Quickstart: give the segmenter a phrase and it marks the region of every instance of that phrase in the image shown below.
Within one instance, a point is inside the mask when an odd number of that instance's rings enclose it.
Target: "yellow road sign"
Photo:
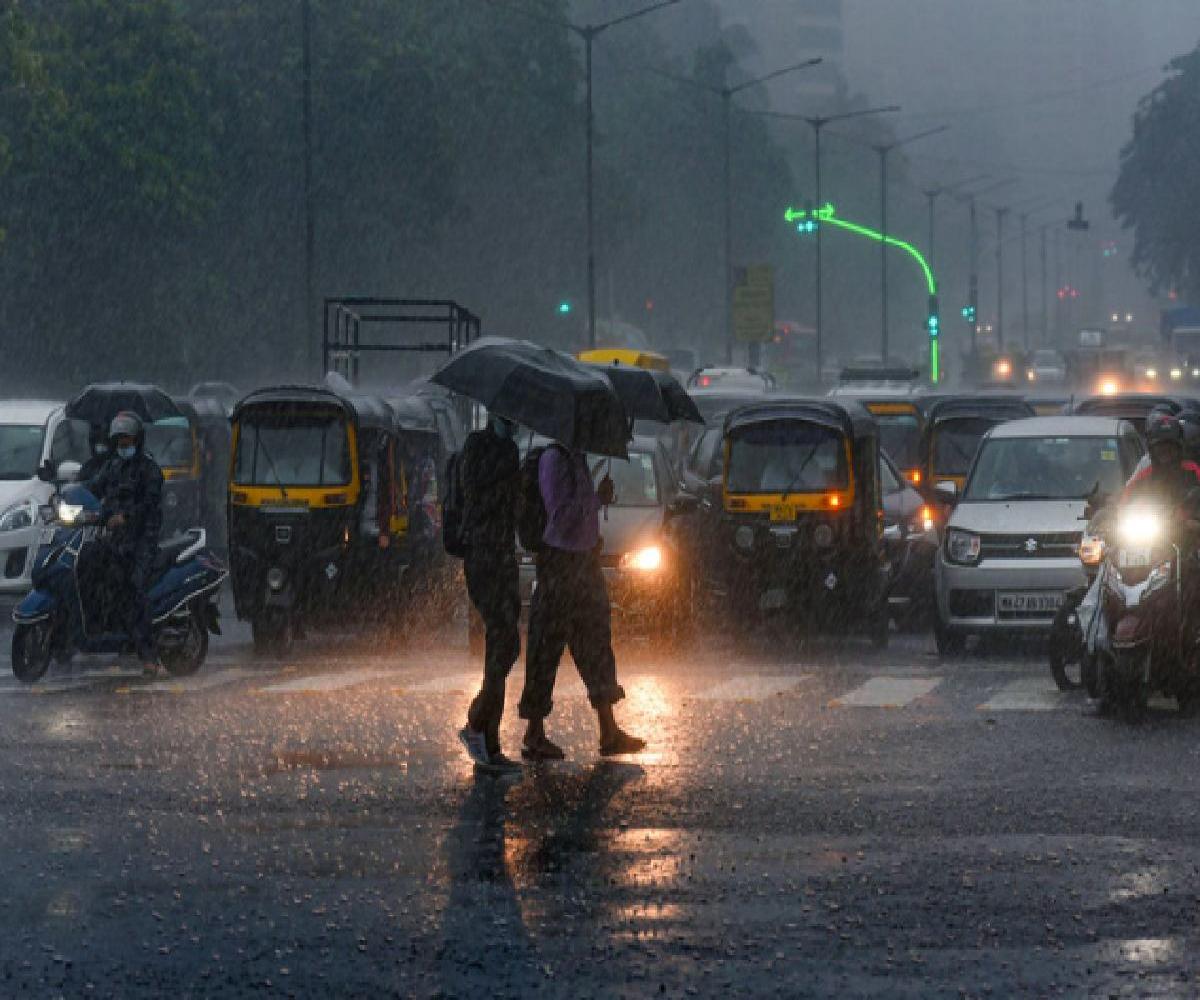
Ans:
[[[733,322],[735,339],[741,342],[758,343],[770,341],[774,334],[774,291],[773,268],[769,265],[755,265],[737,270],[733,298]]]

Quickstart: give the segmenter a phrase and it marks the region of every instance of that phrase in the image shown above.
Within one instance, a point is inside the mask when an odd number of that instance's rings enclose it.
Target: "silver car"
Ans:
[[[935,574],[938,611],[934,631],[941,654],[961,651],[967,635],[1048,631],[1065,593],[1086,583],[1077,552],[1082,533],[1085,498],[1096,489],[1111,496],[1121,491],[1144,451],[1133,425],[1123,420],[1096,417],[1056,416],[1022,419],[995,426],[981,442],[961,496],[953,496],[953,485],[938,486],[954,504],[936,557]]]

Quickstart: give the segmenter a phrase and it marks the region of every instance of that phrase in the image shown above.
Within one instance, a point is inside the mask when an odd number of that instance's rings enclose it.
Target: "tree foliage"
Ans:
[[[1120,174],[1110,197],[1116,215],[1125,227],[1133,229],[1135,238],[1132,262],[1137,272],[1149,280],[1154,293],[1173,287],[1192,301],[1200,301],[1200,242],[1197,238],[1197,223],[1200,218],[1200,174],[1195,166],[1200,162],[1200,46],[1193,51],[1170,62],[1166,79],[1141,101],[1133,121],[1133,136],[1122,150]]]

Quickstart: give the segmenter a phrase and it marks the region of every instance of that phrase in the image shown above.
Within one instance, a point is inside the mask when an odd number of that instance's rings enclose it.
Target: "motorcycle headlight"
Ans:
[[[948,561],[963,565],[972,565],[978,562],[981,549],[981,541],[978,535],[964,530],[951,528],[946,533],[945,554]]]
[[[83,512],[84,509],[82,505],[73,505],[61,500],[57,503],[56,512],[59,519],[65,525],[73,525]]]
[[[651,545],[623,554],[619,564],[621,569],[644,572],[656,572],[664,566],[664,553],[659,545]]]
[[[0,515],[0,532],[13,531],[30,527],[38,516],[38,505],[35,499],[28,499],[5,509]]]
[[[928,506],[923,506],[917,513],[908,526],[908,531],[910,535],[917,535],[928,534],[934,530],[936,523],[932,508]]]
[[[1161,537],[1163,526],[1163,519],[1157,511],[1134,508],[1123,512],[1118,523],[1119,536],[1124,544],[1132,546],[1144,546],[1151,545]]]

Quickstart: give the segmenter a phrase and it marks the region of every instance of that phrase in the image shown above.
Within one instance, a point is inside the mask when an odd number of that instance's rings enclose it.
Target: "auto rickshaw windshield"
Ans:
[[[873,413],[878,426],[881,446],[899,467],[906,469],[917,465],[921,432],[920,424],[915,413]]]
[[[351,479],[350,456],[346,423],[340,413],[327,411],[299,414],[292,410],[263,409],[244,412],[240,420],[234,466],[234,482],[240,485],[329,486],[348,484]]]
[[[962,417],[945,421],[936,427],[933,434],[932,469],[934,476],[966,476],[982,438],[997,421],[983,417]]]
[[[190,467],[193,463],[193,440],[190,426],[185,416],[163,418],[145,426],[145,449],[162,468]]]
[[[822,424],[795,420],[783,420],[751,425],[736,431],[729,444],[727,487],[728,493],[777,493],[814,492],[845,488],[849,484],[844,436],[835,429]]]

